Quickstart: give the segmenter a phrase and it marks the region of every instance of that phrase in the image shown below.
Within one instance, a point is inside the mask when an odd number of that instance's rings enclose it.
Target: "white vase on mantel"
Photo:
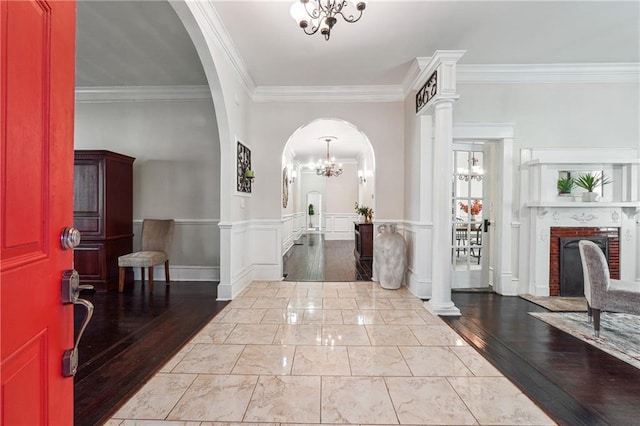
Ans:
[[[598,194],[597,194],[593,192],[586,192],[582,194],[582,201],[587,202],[594,202],[598,201]]]

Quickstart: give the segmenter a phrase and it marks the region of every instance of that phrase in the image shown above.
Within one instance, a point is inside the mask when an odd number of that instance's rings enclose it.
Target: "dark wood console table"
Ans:
[[[366,223],[354,222],[355,246],[354,255],[355,253],[356,260],[370,260],[373,256],[373,223]]]

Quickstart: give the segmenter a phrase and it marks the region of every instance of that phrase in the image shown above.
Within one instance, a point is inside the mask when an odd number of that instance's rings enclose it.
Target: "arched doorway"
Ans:
[[[283,178],[282,189],[283,202],[282,207],[283,232],[282,251],[286,265],[288,255],[294,247],[314,242],[315,246],[326,243],[338,250],[353,251],[354,224],[359,218],[354,209],[355,204],[368,206],[375,210],[375,155],[368,137],[352,123],[336,118],[318,118],[301,126],[292,134],[283,148],[282,161]],[[327,280],[327,274],[313,274],[319,280]],[[298,275],[298,280],[315,280],[310,276],[302,277]],[[329,258],[323,257],[325,265]],[[287,273],[285,264],[283,274]]]

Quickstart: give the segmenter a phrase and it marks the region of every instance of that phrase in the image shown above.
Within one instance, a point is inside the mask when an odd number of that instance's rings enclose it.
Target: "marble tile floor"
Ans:
[[[441,320],[424,309],[422,302],[403,287],[398,290],[384,290],[375,282],[262,282],[252,283],[186,345],[107,422],[108,426],[184,425],[201,426],[248,424],[269,426],[327,424],[399,425],[550,425],[556,423]]]

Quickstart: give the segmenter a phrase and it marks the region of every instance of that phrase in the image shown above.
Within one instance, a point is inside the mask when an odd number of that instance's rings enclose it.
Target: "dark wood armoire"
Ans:
[[[74,227],[81,232],[81,243],[74,251],[74,266],[80,276],[81,284],[92,284],[97,291],[105,291],[117,288],[118,278],[118,256],[133,252],[133,164],[135,158],[105,150],[76,150],[74,164]]]

